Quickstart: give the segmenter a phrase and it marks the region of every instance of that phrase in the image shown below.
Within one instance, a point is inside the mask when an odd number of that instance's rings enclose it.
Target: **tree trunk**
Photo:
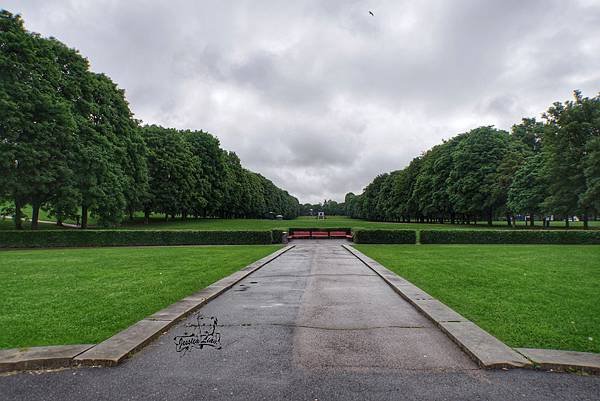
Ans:
[[[569,217],[567,217],[569,216],[565,217],[565,228],[569,228]]]
[[[588,220],[588,216],[586,212],[583,216],[583,228],[587,230],[589,227]]]
[[[150,214],[150,210],[147,208],[145,208],[144,213],[144,224],[149,224]]]
[[[21,204],[19,200],[15,198],[15,227],[18,231],[23,229],[22,223],[22,219]]]
[[[88,208],[87,204],[82,204],[81,217],[81,224],[80,228],[83,229],[87,229],[88,223]]]
[[[492,226],[493,224],[493,212],[491,208],[488,214],[488,220],[487,222],[488,226]]]
[[[530,213],[530,226],[533,227],[534,225],[534,220],[535,216],[534,213]]]
[[[512,225],[512,223],[513,219],[512,219],[510,214],[508,212],[506,215],[507,224],[510,228]]]
[[[39,202],[34,201],[32,205],[32,210],[31,229],[35,231],[38,227],[39,213],[40,206]]]

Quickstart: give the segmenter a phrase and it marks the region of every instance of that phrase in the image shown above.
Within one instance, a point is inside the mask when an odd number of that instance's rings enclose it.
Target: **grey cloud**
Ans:
[[[404,167],[413,157],[442,140],[480,125],[494,124],[505,130],[525,116],[537,116],[554,101],[569,98],[573,89],[582,89],[585,95],[595,95],[600,88],[600,3],[592,1],[520,0],[491,1],[459,0],[450,2],[428,1],[341,0],[271,1],[178,1],[162,2],[101,0],[92,2],[25,0],[6,0],[3,7],[22,13],[28,29],[57,37],[89,58],[94,70],[105,72],[126,90],[133,112],[143,121],[181,128],[204,129],[218,136],[224,147],[237,153],[248,168],[258,171],[306,202],[331,198],[342,200],[346,191],[360,192],[376,174]]]

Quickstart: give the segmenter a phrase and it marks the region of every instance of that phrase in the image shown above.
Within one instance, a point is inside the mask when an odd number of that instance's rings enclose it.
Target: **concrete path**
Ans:
[[[396,294],[377,276],[336,241],[328,240],[296,242],[295,248],[251,275],[227,292],[201,309],[203,316],[218,318],[221,348],[192,349],[184,354],[175,350],[174,336],[186,334],[185,323],[193,323],[193,317],[172,329],[155,342],[116,368],[84,368],[45,373],[24,373],[0,378],[0,393],[3,399],[43,400],[110,399],[145,400],[297,399],[302,400],[454,399],[593,400],[600,394],[600,378],[522,370],[500,371],[481,370],[441,332]]]

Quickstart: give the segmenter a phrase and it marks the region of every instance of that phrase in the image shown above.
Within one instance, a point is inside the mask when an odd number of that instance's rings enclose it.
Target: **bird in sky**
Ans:
[[[374,13],[371,11],[369,11],[369,14],[372,16],[374,16]]]

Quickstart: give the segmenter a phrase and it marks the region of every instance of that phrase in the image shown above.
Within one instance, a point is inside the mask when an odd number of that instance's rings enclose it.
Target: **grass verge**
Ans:
[[[150,248],[110,248],[8,251],[0,251],[0,303],[2,310],[0,317],[0,348],[87,343],[97,343],[149,315],[277,250],[279,245],[261,246],[154,247]]]
[[[356,245],[357,249],[373,258],[465,316],[512,347],[521,347],[555,349],[600,353],[600,303],[598,299],[600,284],[600,246],[550,245]]]

